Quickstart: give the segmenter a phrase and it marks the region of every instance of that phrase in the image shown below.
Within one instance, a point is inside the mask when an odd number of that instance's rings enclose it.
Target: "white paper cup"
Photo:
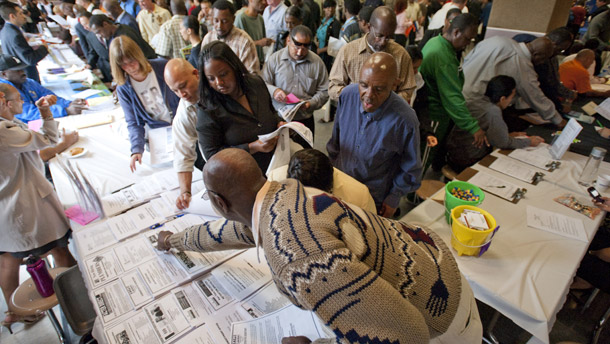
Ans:
[[[600,192],[606,192],[610,187],[610,175],[604,174],[600,175],[599,175],[596,181],[595,185],[596,189]]]

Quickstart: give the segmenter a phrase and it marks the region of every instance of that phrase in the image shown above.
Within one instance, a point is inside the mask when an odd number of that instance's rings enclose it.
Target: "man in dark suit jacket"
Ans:
[[[104,0],[102,3],[103,8],[108,12],[115,21],[116,24],[121,24],[126,25],[132,28],[140,35],[140,32],[138,24],[136,20],[132,15],[125,11],[121,7],[117,0]]]
[[[0,5],[0,16],[5,20],[5,24],[0,33],[0,40],[2,43],[2,49],[5,54],[15,56],[28,65],[26,72],[27,77],[40,82],[39,74],[36,67],[37,63],[43,59],[48,53],[46,45],[39,46],[35,48],[30,47],[20,27],[26,23],[27,18],[19,6],[10,2],[5,2]]]
[[[140,34],[134,31],[131,27],[120,24],[115,24],[111,19],[104,15],[93,15],[90,20],[89,24],[90,30],[98,36],[103,38],[106,42],[108,48],[114,38],[123,35],[132,39],[142,50],[146,59],[153,59],[157,57],[157,55],[152,47],[142,38]]]

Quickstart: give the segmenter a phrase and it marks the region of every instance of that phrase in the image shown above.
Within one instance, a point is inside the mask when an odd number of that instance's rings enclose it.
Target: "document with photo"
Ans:
[[[161,341],[156,332],[145,311],[142,310],[137,312],[129,313],[123,316],[120,321],[117,321],[115,325],[106,329],[105,333],[109,344],[161,344]]]
[[[254,319],[276,311],[285,307],[291,304],[290,300],[280,292],[274,282],[272,280],[263,287],[241,303],[241,307],[249,313]]]
[[[169,295],[175,298],[176,302],[180,305],[180,308],[190,325],[194,327],[202,325],[204,322],[204,315],[207,314],[205,302],[200,293],[191,285],[186,285],[172,290]]]
[[[217,280],[212,274],[207,274],[191,283],[202,295],[212,308],[206,313],[211,314],[217,311],[231,303],[235,300],[232,295],[228,293],[224,287]]]
[[[148,288],[138,270],[136,270],[123,274],[122,274],[120,278],[132,304],[137,310],[149,302],[153,299],[153,295]]]
[[[119,317],[135,309],[135,308],[131,302],[128,294],[123,285],[122,280],[117,280],[93,291],[93,297],[94,301],[93,304],[97,314],[102,320],[105,325],[113,321]]]
[[[181,310],[181,307],[172,293],[150,303],[148,306],[144,307],[144,310],[150,321],[157,335],[161,340],[164,343],[171,341],[191,328],[191,326]]]

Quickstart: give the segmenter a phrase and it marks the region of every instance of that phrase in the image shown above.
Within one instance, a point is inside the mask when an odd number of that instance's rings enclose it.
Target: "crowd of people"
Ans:
[[[446,165],[459,173],[497,148],[509,149],[540,145],[544,139],[524,134],[525,124],[518,116],[528,108],[561,129],[576,97],[608,97],[610,92],[594,91],[590,85],[607,81],[597,76],[604,67],[602,54],[610,44],[610,1],[597,0],[588,13],[582,1],[575,1],[568,24],[539,37],[527,35],[484,38],[493,2],[489,0],[285,0],[92,0],[66,0],[52,4],[45,0],[0,1],[2,55],[0,61],[0,153],[6,163],[0,176],[0,202],[7,235],[0,245],[0,285],[7,301],[16,287],[20,258],[52,252],[61,266],[75,263],[65,247],[71,231],[53,189],[44,178],[41,156],[35,151],[57,142],[57,125],[53,118],[80,113],[86,103],[80,99],[69,102],[41,86],[37,65],[49,52],[45,43],[31,48],[24,32],[36,33],[37,24],[55,20],[69,23],[59,35],[114,92],[125,114],[131,148],[130,169],[135,172],[145,151],[148,129],[171,126],[174,140],[174,166],[181,190],[175,206],[183,210],[190,205],[194,169],[203,170],[207,197],[226,220],[191,228],[180,234],[160,232],[159,249],[214,250],[259,246],[264,250],[278,288],[295,304],[317,313],[343,342],[363,342],[367,338],[403,342],[416,338],[438,342],[462,343],[480,342],[481,325],[472,294],[445,244],[431,231],[396,221],[400,200],[418,189],[428,168],[438,171]],[[315,134],[314,112],[329,103],[332,138],[326,143],[328,157],[297,136],[293,138],[304,150],[294,154],[288,166],[267,173],[278,139],[261,141],[258,136],[271,133],[288,121],[298,121]],[[303,103],[293,118],[281,118],[279,110],[296,98]],[[10,309],[3,323],[32,322],[37,318],[16,316]],[[42,133],[29,132],[24,123],[42,118]],[[581,27],[588,27],[581,39]]]

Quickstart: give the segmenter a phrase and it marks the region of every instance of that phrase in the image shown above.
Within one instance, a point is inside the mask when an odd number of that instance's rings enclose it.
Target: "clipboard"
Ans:
[[[552,172],[560,167],[561,163],[560,161],[553,160],[551,163],[547,164],[545,168],[540,167],[535,165],[529,164],[526,162],[518,159],[514,159],[522,162],[535,167],[543,169],[549,172]],[[508,156],[514,150],[505,149],[502,149],[498,150],[498,153]]]
[[[490,190],[482,186],[476,185],[482,189],[486,192],[490,193],[500,198],[510,202],[516,204],[522,199],[527,192],[527,189],[523,188],[518,188],[516,192],[513,195],[511,200],[505,198]],[[457,176],[456,179],[462,181],[468,181],[476,175],[479,171],[472,168],[468,167]]]
[[[502,171],[491,168],[490,167],[494,161],[495,162],[498,158],[492,155],[488,155],[478,162],[480,165],[491,169],[497,172],[499,172],[517,179],[528,183],[534,185],[536,185],[541,181],[545,174],[541,172],[536,172],[531,180],[526,180],[514,177],[510,175],[505,173]]]

